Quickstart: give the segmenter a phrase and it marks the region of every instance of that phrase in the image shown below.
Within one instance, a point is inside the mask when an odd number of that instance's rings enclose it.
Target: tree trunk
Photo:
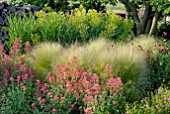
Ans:
[[[142,24],[136,24],[136,36],[138,36],[142,34],[143,34],[144,30],[144,26],[143,28]]]
[[[136,8],[133,4],[134,3],[132,3],[128,0],[121,0],[121,1],[125,6],[129,8],[132,13],[133,19],[135,23],[136,27],[136,36],[138,36],[144,33],[145,33],[145,27],[146,29],[148,19],[151,13],[151,9],[152,9],[150,4],[148,3],[145,8],[144,14],[141,20],[140,18],[139,18],[137,9]]]
[[[154,32],[157,24],[158,18],[159,13],[157,12],[155,12],[155,14],[153,18],[151,27],[149,32],[149,36],[153,35]]]

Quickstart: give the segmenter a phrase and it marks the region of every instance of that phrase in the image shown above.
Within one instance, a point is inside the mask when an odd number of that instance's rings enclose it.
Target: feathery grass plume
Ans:
[[[123,76],[121,77],[123,81],[123,82],[127,82],[128,80],[132,80],[136,82],[137,83],[138,82],[140,77],[145,77],[147,74],[147,63],[145,59],[145,55],[142,51],[137,48],[133,48],[133,46],[129,44],[119,44],[121,43],[116,44],[108,40],[102,38],[98,38],[100,39],[91,42],[85,45],[80,46],[76,45],[72,45],[72,46],[66,49],[63,49],[59,44],[51,43],[45,43],[41,44],[34,49],[33,49],[32,53],[35,58],[37,58],[33,61],[32,65],[34,66],[35,70],[41,72],[46,73],[52,69],[52,66],[55,66],[55,64],[65,64],[69,61],[75,56],[77,56],[78,60],[80,66],[84,66],[86,68],[92,68],[94,72],[98,73],[99,74],[104,71],[107,64],[111,65],[113,69],[112,75],[108,75],[104,74],[100,77],[103,79],[107,79],[111,77],[112,76]]]
[[[79,46],[73,45],[75,46],[72,46],[68,49],[67,50],[64,54],[64,56],[63,54],[64,58],[67,58],[63,60],[63,63],[65,63],[69,61],[75,56],[79,57],[78,58],[79,63],[80,61],[80,65],[82,65],[82,66],[90,62],[91,62],[91,56],[90,58],[91,55],[89,51],[84,48],[84,46]],[[68,61],[65,61],[66,60]]]
[[[107,62],[107,63],[105,61],[101,60],[100,62],[99,57],[100,59],[100,53],[105,52],[103,53],[108,53],[108,51],[112,48],[113,44],[114,43],[109,40],[102,38],[98,38],[100,39],[91,42],[85,46],[86,49],[84,50],[88,50],[91,56],[91,61],[93,62],[88,63],[90,67],[91,66],[97,73],[98,71],[98,73],[103,71],[106,65],[106,64],[111,64]],[[106,55],[102,55],[104,60],[108,60],[107,57],[108,56],[110,55],[104,54]]]
[[[98,53],[97,53],[96,57],[93,61],[96,65],[97,66],[93,69],[98,71],[103,70],[106,64],[110,64],[113,68],[113,75],[121,76],[123,77],[121,77],[124,82],[127,82],[128,80],[132,80],[136,82],[138,81],[139,77],[143,77],[147,72],[147,64],[145,60],[145,56],[144,53],[136,49],[132,49],[134,48],[130,45],[122,44],[115,44],[112,48],[108,49],[109,48],[104,48],[103,50]],[[107,77],[105,78],[110,78],[108,77]]]
[[[112,47],[110,46],[113,46],[113,42],[112,42],[109,40],[102,38],[97,39],[99,40],[92,41],[88,44],[86,46],[87,49],[91,51],[97,51],[98,52],[106,48],[108,49]]]
[[[116,46],[112,53],[110,52],[111,53],[110,57],[112,57],[113,68],[115,68],[115,71],[117,75],[121,75],[124,81],[126,81],[126,82],[131,79],[132,80],[136,82],[136,83],[141,85],[141,79],[144,80],[146,79],[147,73],[147,63],[145,59],[146,58],[145,54],[141,51],[137,49],[132,49],[134,48],[130,45],[119,45],[117,46]]]
[[[153,49],[155,44],[157,43],[155,39],[152,37],[148,37],[144,35],[142,35],[136,38],[131,42],[130,41],[131,45],[133,43],[134,44],[134,48],[136,48],[140,46],[141,46],[143,50],[152,50]]]
[[[71,47],[67,49],[63,56],[64,56],[65,60],[64,58],[63,63],[65,63],[71,60],[72,60],[73,56],[77,56],[79,63],[82,66],[89,67],[89,66],[93,67],[91,66],[95,67],[95,65],[93,61],[93,58],[94,60],[98,52],[101,51],[106,47],[109,40],[107,41],[106,39],[98,38],[100,39],[91,42],[85,45],[77,46],[79,45],[72,45]]]
[[[53,66],[53,64],[54,60],[58,60],[58,62],[60,57],[63,57],[61,56],[64,49],[61,45],[57,43],[48,42],[44,42],[42,43],[41,43],[37,45],[32,49],[31,54],[33,57],[34,58],[29,58],[29,60],[28,60],[35,70],[35,73],[39,74],[37,75],[39,76],[43,76],[45,75],[52,70]],[[39,77],[40,79],[45,78],[43,77]]]
[[[147,73],[147,64],[146,62],[144,53],[138,49],[133,48],[133,46],[124,44],[115,44],[105,39],[101,39],[103,38],[96,40],[84,46],[78,46],[74,47],[74,46],[70,49],[68,49],[64,56],[68,59],[63,59],[66,60],[70,60],[73,56],[77,56],[78,58],[79,64],[88,68],[91,67],[94,71],[98,73],[102,72],[107,64],[111,65],[113,68],[113,77],[114,75],[118,76],[122,76],[123,81],[126,82],[129,80],[132,80],[136,82],[138,81],[139,77],[144,77]],[[105,76],[100,77],[104,79],[106,78],[110,78],[110,77],[105,75]]]

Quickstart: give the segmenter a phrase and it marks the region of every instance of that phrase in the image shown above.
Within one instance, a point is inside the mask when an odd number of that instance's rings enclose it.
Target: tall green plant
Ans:
[[[24,45],[27,41],[31,41],[29,42],[33,41],[31,39],[31,34],[35,32],[36,28],[36,26],[35,28],[36,24],[35,17],[31,14],[30,13],[28,17],[25,15],[24,17],[12,16],[13,15],[9,16],[8,17],[9,22],[10,26],[7,29],[9,32],[10,39],[9,40],[8,45],[10,49],[11,49],[14,42],[16,38],[19,38],[22,46],[24,46]]]
[[[43,41],[55,41],[60,43],[63,45],[69,45],[76,42],[83,43],[85,43],[91,40],[96,39],[99,37],[104,37],[108,39],[113,39],[117,41],[123,41],[127,38],[131,38],[131,34],[132,24],[118,16],[112,13],[99,13],[95,10],[89,10],[87,13],[86,10],[82,8],[78,8],[80,9],[75,9],[74,13],[69,14],[69,13],[64,14],[63,12],[52,12],[48,13],[38,12],[36,15],[38,18],[35,20],[33,15],[28,16],[24,16],[24,18],[18,17],[13,16],[9,17],[10,24],[9,31],[10,37],[11,37],[9,45],[11,45],[16,37],[20,38],[20,39],[23,44],[27,41],[29,41],[34,44],[35,43]]]
[[[149,64],[150,72],[151,89],[154,90],[161,86],[161,84],[169,85],[170,77],[169,78],[170,74],[170,45],[166,42],[165,41],[161,41],[159,40],[160,43],[155,44],[155,47],[151,50],[147,50],[148,55],[147,59]]]

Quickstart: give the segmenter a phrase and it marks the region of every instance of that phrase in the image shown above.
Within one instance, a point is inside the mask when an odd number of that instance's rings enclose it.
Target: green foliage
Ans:
[[[136,7],[134,8],[138,8],[136,9],[144,7],[145,5],[149,3],[152,7],[153,12],[154,11],[161,12],[165,12],[163,13],[168,14],[169,10],[170,7],[168,6],[170,5],[169,0],[127,0],[129,1],[125,0],[118,0],[123,3],[128,2],[132,4],[134,6]]]
[[[39,12],[36,14],[38,18],[36,21],[33,16],[25,17],[24,18],[10,17],[9,18],[10,27],[8,28],[11,39],[10,40],[10,44],[8,45],[12,45],[14,40],[16,37],[20,38],[23,45],[26,41],[30,41],[33,44],[43,41],[55,41],[60,43],[64,45],[69,45],[75,42],[84,43],[89,41],[90,40],[95,39],[99,37],[104,37],[108,39],[113,39],[117,41],[125,41],[126,38],[131,38],[132,33],[131,35],[132,24],[118,16],[113,13],[99,13],[95,10],[89,10],[87,14],[84,8],[75,9],[75,10],[73,14],[64,14],[61,12],[57,12],[59,13],[53,12],[47,13]]]
[[[78,9],[75,9],[74,14],[65,14],[65,15],[60,12],[61,13],[52,13],[44,14],[40,13],[36,15],[40,18],[37,21],[38,27],[39,25],[38,30],[41,31],[41,38],[47,39],[48,38],[53,41],[57,41],[60,43],[66,43],[70,44],[76,41],[79,42],[83,43],[91,39],[94,39],[100,36],[105,37],[110,39],[112,38],[116,40],[124,40],[125,38],[129,38],[130,36],[129,34],[132,28],[132,24],[128,23],[127,20],[124,20],[112,13],[105,14],[95,12],[97,11],[95,10],[89,10],[87,14],[85,10],[81,8]],[[55,27],[51,29],[47,29],[49,27]],[[125,28],[125,26],[129,28],[130,29]],[[51,35],[52,36],[47,36],[47,35]],[[50,22],[49,20],[50,17]]]
[[[136,87],[138,86],[132,81],[128,81],[128,82],[124,84],[124,90],[126,91],[123,91],[123,96],[125,96],[125,99],[126,103],[135,103],[133,102],[138,101],[145,96],[143,95],[144,93],[143,92],[145,91],[138,90],[140,89]]]
[[[169,39],[170,37],[170,36],[167,35],[169,34],[168,31],[170,31],[170,22],[159,22],[158,25],[156,32],[156,34],[157,36],[165,39]]]
[[[161,43],[156,44],[154,48],[152,50],[148,50],[148,57],[147,57],[149,65],[150,72],[149,76],[150,76],[151,85],[151,89],[153,89],[153,90],[158,88],[162,84],[168,85],[168,84],[170,80],[170,76],[169,78],[170,74],[170,48],[169,44],[164,41],[158,41]]]
[[[153,6],[153,10],[157,11],[158,12],[162,12],[166,15],[170,13],[170,4],[169,0],[149,0],[150,4]]]
[[[25,2],[23,3],[29,4],[36,5],[40,7],[43,7],[46,2],[45,1],[45,0],[22,0]],[[48,1],[50,0],[47,0]]]
[[[36,28],[36,24],[35,17],[31,14],[30,13],[29,17],[24,16],[23,18],[15,16],[8,16],[8,18],[10,25],[11,26],[7,27],[8,32],[9,30],[9,35],[10,37],[9,42],[7,42],[9,49],[12,49],[12,46],[16,38],[19,38],[22,46],[23,47],[27,41],[30,41],[32,44],[31,35],[31,34],[35,32]]]
[[[146,54],[146,59],[148,63],[149,75],[148,73],[149,79],[149,83],[148,83],[150,87],[149,89],[154,90],[161,86],[161,84],[168,84],[168,83],[170,79],[169,77],[170,73],[169,68],[170,70],[170,54],[169,43],[164,40],[160,40],[151,38],[138,38],[131,42],[133,44],[136,49],[137,47],[141,50]],[[143,37],[145,36],[140,36]]]
[[[65,15],[60,12],[56,13],[55,12],[47,13],[48,14],[40,12],[37,14],[38,18],[36,22],[37,22],[37,29],[35,33],[36,34],[41,38],[40,41],[56,41],[62,44],[70,44],[76,41],[77,40],[75,39],[80,40],[79,34],[75,27],[73,26],[69,26],[66,18]],[[34,39],[34,38],[35,37],[31,38]]]
[[[7,0],[8,3],[14,5],[18,4],[22,4],[23,5],[24,4],[23,0]]]
[[[138,102],[136,102],[132,104],[127,104],[127,106],[126,113],[133,114],[150,114],[148,113],[153,114],[157,114],[155,113],[164,114],[169,114],[170,112],[169,106],[170,102],[170,90],[166,87],[160,87],[158,90],[158,92],[152,93],[149,94],[149,97],[147,97]]]
[[[50,7],[56,11],[62,11],[64,9],[68,9],[72,8],[68,5],[70,5],[68,1],[69,0],[21,0],[26,4],[32,4],[33,6],[33,4],[38,6],[42,8],[46,5]]]
[[[73,0],[73,4],[74,2],[75,1],[77,2],[78,1],[80,7],[81,4],[86,10],[87,11],[90,9],[94,9],[98,11],[98,12],[102,11],[101,12],[103,11],[103,13],[106,9],[106,5],[109,4],[116,5],[114,4],[118,1],[116,0],[99,0],[101,1],[98,0]]]

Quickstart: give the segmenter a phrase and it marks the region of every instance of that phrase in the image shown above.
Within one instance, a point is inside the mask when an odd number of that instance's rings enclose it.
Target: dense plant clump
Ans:
[[[61,58],[62,52],[65,50],[59,43],[45,42],[35,46],[33,50],[32,48],[30,55],[29,53],[28,56],[26,59],[29,63],[34,68],[35,72],[35,74],[39,77],[37,78],[44,79],[45,79],[46,74],[51,71],[56,63],[54,60],[56,60],[60,61],[60,56]]]
[[[85,113],[91,114],[92,112],[97,113],[105,113],[103,112],[112,113],[118,113],[123,112],[124,108],[123,102],[125,101],[124,97],[122,97],[123,85],[120,77],[115,77],[117,78],[111,77],[110,79],[106,80],[101,80],[100,76],[99,76],[95,73],[93,73],[92,68],[86,70],[84,67],[80,68],[78,64],[79,64],[76,57],[74,57],[72,61],[68,63],[67,64],[66,66],[60,65],[57,64],[54,68],[52,72],[47,74],[46,78],[48,82],[52,84],[52,90],[55,94],[60,100],[62,97],[62,102],[59,103],[64,105],[69,103],[71,108],[78,110],[81,112],[84,110]],[[112,70],[112,68],[108,65],[106,65],[105,70],[99,75],[109,74]]]
[[[19,39],[17,37],[12,48],[8,56],[4,53],[4,49],[2,45],[0,45],[0,100],[0,112],[5,113],[38,113],[61,114],[66,113],[75,114],[87,113],[85,114],[100,113],[113,113],[117,114],[124,113],[154,113],[158,112],[163,113],[169,113],[169,88],[165,86],[169,86],[169,69],[170,65],[169,60],[169,42],[162,42],[147,38],[147,39],[144,38],[128,42],[127,44],[118,44],[101,39],[82,46],[74,45],[65,49],[59,44],[49,42],[38,45],[32,50],[28,41],[24,49],[24,55],[21,55],[21,47]],[[134,68],[139,64],[140,67],[144,63],[136,77],[140,81],[135,81],[130,69],[129,74],[123,72],[127,70],[121,66],[127,64],[128,57],[133,57],[129,64],[134,62]],[[118,56],[122,61],[116,65],[121,67],[119,70],[114,64],[118,60],[114,54],[122,56]],[[112,58],[106,56],[112,56],[116,61],[112,61]],[[141,71],[145,74],[141,78]],[[38,55],[42,56],[44,58],[38,58]],[[100,57],[106,58],[100,61]],[[39,69],[35,69],[35,74],[33,68],[36,68],[40,67]],[[146,88],[140,87],[145,84]],[[42,52],[41,48],[46,48]],[[44,53],[48,56],[43,56],[43,54]],[[29,58],[32,62],[30,65]],[[133,61],[141,62],[140,64]],[[124,48],[125,52],[121,52]],[[143,57],[141,61],[139,57]],[[141,69],[144,68],[145,72]],[[115,53],[112,55],[109,53]],[[84,58],[87,58],[84,62]],[[37,73],[38,70],[41,73]],[[118,72],[120,69],[120,74]],[[125,76],[129,77],[124,78]],[[147,94],[143,93],[147,92]]]
[[[27,17],[23,18],[14,16],[8,17],[9,23],[10,23],[10,27],[8,28],[7,29],[10,37],[8,42],[6,42],[9,48],[12,49],[13,44],[16,38],[19,38],[21,45],[21,49],[23,49],[26,42],[29,41],[31,43],[35,42],[37,41],[32,41],[31,38],[31,32],[32,34],[35,30],[35,27],[36,23],[35,18],[34,16],[30,14],[30,16],[26,18]]]
[[[35,57],[33,61],[31,58],[32,66],[38,69],[42,68],[47,69],[40,64],[43,64],[45,60],[49,60],[49,66],[51,67],[49,72],[55,64],[61,64],[65,66],[70,61],[71,61],[75,54],[78,57],[77,60],[79,64],[76,65],[80,67],[84,65],[84,69],[88,69],[90,66],[93,70],[94,73],[95,71],[101,80],[107,80],[114,75],[115,76],[121,76],[122,80],[125,84],[127,88],[123,93],[125,96],[125,101],[132,103],[136,100],[138,100],[142,97],[148,96],[145,92],[154,91],[158,88],[163,84],[168,85],[169,81],[169,66],[170,68],[169,59],[169,43],[160,41],[161,40],[156,40],[152,38],[145,38],[144,36],[136,40],[128,41],[127,40],[128,44],[118,44],[108,41],[104,39],[99,39],[82,46],[77,45],[75,44],[68,48],[61,48],[59,44],[49,43],[44,43],[40,45],[33,49],[31,53]],[[42,52],[44,47],[49,47],[47,48],[57,51],[47,51],[50,53],[43,61],[42,55],[47,52]],[[111,64],[107,68],[110,68],[110,74],[102,74],[107,64]],[[127,85],[131,79],[134,83],[135,81],[135,85]],[[56,56],[52,59],[48,58],[48,56]],[[68,70],[69,73],[66,73],[66,75],[69,75],[71,70]],[[41,77],[43,80],[46,77]],[[51,44],[56,46],[50,46]],[[131,69],[137,69],[135,70],[129,70]],[[58,71],[62,71],[61,69]]]
[[[26,65],[24,59],[24,58],[20,53],[20,48],[19,39],[16,39],[13,46],[12,50],[10,51],[10,55],[8,56],[3,53],[3,46],[0,46],[0,76],[1,74],[0,83],[0,89],[1,87],[0,94],[0,99],[1,97],[0,104],[0,112],[5,114],[6,113],[23,113],[21,114],[28,113],[38,113],[53,112],[52,108],[48,105],[46,105],[47,99],[48,99],[46,95],[48,91],[46,91],[46,86],[49,84],[41,84],[40,86],[40,80],[36,80],[34,74],[34,70]],[[27,42],[25,49],[26,52],[29,51],[30,47],[29,49],[30,44]],[[43,97],[40,101],[39,97]]]
[[[141,114],[139,113],[147,114],[149,113],[154,114],[158,113],[163,114],[169,114],[170,112],[169,106],[170,102],[170,92],[169,88],[165,87],[160,87],[159,89],[158,87],[157,93],[156,91],[154,95],[154,93],[150,93],[149,97],[147,97],[138,102],[134,102],[133,104],[128,104],[127,106],[126,113],[129,114]]]
[[[39,45],[32,49],[31,54],[34,57],[29,57],[28,61],[39,75],[41,76],[41,79],[45,78],[45,77],[44,73],[48,73],[53,67],[56,64],[61,64],[65,65],[75,56],[79,57],[78,58],[79,66],[83,66],[87,68],[91,67],[97,74],[99,74],[104,70],[106,65],[108,64],[113,68],[114,68],[112,72],[110,73],[113,75],[106,75],[99,77],[105,80],[109,78],[114,75],[117,76],[121,76],[123,82],[129,82],[127,81],[132,80],[137,83],[138,83],[140,77],[146,77],[147,73],[147,63],[145,58],[146,58],[145,54],[140,50],[137,47],[136,49],[130,44],[117,44],[101,38],[101,39],[96,40],[89,43],[85,45],[79,46],[75,44],[68,48],[63,48],[57,43],[43,43]]]
[[[163,84],[168,85],[170,80],[170,52],[170,48],[169,44],[164,41],[162,41],[159,43],[154,45],[154,48],[151,50],[146,50],[147,56],[146,58],[149,64],[149,70],[150,68],[149,74],[151,83],[151,87],[153,90],[158,88]]]
[[[0,72],[1,76],[0,83],[1,90],[0,91],[1,98],[0,102],[0,111],[3,113],[58,113],[83,113],[92,114],[92,112],[99,113],[107,112],[108,113],[118,113],[123,112],[125,105],[122,105],[125,100],[122,94],[123,90],[124,92],[123,84],[120,77],[115,77],[117,78],[112,77],[107,80],[101,80],[99,76],[93,72],[91,68],[88,70],[83,67],[79,67],[78,62],[75,56],[72,61],[65,66],[60,65],[58,64],[54,67],[53,71],[49,72],[46,77],[46,83],[44,83],[40,80],[35,78],[34,74],[34,70],[28,66],[25,62],[24,57],[20,54],[20,50],[19,39],[15,40],[12,50],[10,51],[10,55],[8,56],[3,53],[3,46],[0,46],[1,62],[0,68]],[[101,75],[108,74],[113,70],[109,65],[106,65],[105,69]],[[28,53],[30,49],[30,45],[27,41],[25,49],[26,53]]]
[[[39,18],[36,19],[32,16],[22,18],[10,17],[9,20],[10,26],[8,30],[11,38],[10,43],[12,45],[14,40],[16,37],[20,38],[20,39],[23,45],[26,41],[30,41],[33,44],[43,41],[56,41],[64,45],[69,45],[75,42],[77,42],[84,43],[89,41],[90,40],[95,39],[99,37],[104,37],[109,39],[113,39],[117,41],[123,41],[127,38],[131,38],[131,30],[133,25],[126,20],[118,16],[113,13],[108,12],[106,13],[99,13],[95,10],[90,10],[86,13],[85,9],[81,8],[77,9],[75,9],[73,13],[70,14],[61,12],[55,13],[57,12],[51,12],[47,13],[39,12],[35,15]]]

